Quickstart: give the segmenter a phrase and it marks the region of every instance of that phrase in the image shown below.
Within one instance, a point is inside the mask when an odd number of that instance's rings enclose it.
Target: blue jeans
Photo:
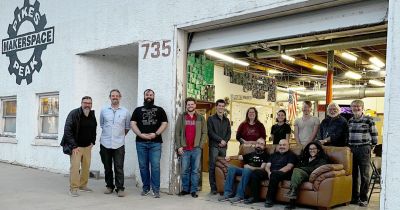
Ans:
[[[161,147],[161,143],[153,142],[136,142],[136,146],[137,154],[139,165],[140,173],[143,185],[143,191],[150,191],[150,183],[151,185],[151,189],[155,192],[159,192],[160,188],[160,169]]]
[[[233,191],[233,184],[234,186],[236,176],[242,176],[240,181],[237,187],[236,193],[236,197],[243,198],[244,198],[245,191],[248,184],[251,176],[252,170],[251,170],[247,168],[239,168],[235,166],[229,166],[227,175],[224,186],[224,196],[230,196],[234,194],[232,191]]]
[[[183,155],[182,156],[182,170],[181,168],[182,185],[183,191],[194,193],[196,193],[198,189],[199,180],[200,176],[200,164],[202,151],[200,147],[196,147],[192,149],[194,150],[185,150]]]

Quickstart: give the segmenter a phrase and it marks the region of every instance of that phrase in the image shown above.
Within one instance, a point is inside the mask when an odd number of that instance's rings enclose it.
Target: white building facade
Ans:
[[[143,103],[143,91],[148,88],[155,90],[155,103],[166,110],[170,125],[163,135],[164,141],[161,162],[161,187],[164,191],[173,192],[175,179],[173,133],[177,113],[181,111],[184,94],[186,56],[188,51],[192,51],[256,41],[259,33],[267,33],[268,39],[349,27],[388,22],[387,53],[387,72],[385,98],[385,127],[384,131],[381,209],[395,209],[400,203],[395,191],[400,185],[396,171],[400,170],[399,144],[395,142],[400,136],[395,130],[400,124],[400,113],[393,108],[400,105],[399,89],[396,82],[400,79],[400,67],[396,60],[399,56],[400,39],[400,0],[380,1],[285,0],[237,1],[222,0],[182,1],[146,1],[124,0],[117,1],[93,0],[82,1],[74,0],[65,1],[53,0],[2,0],[0,10],[0,37],[2,41],[2,54],[0,58],[0,98],[1,102],[0,145],[0,160],[67,174],[69,170],[69,158],[63,154],[59,144],[62,138],[65,119],[70,110],[79,106],[81,97],[87,95],[92,96],[97,119],[102,107],[110,104],[108,96],[110,90],[116,88],[122,92],[122,105],[131,111]],[[134,136],[131,131],[126,138],[125,174],[140,179]],[[101,129],[98,127],[98,139],[92,155],[92,170],[104,171],[98,152]],[[190,38],[193,33],[198,35]]]

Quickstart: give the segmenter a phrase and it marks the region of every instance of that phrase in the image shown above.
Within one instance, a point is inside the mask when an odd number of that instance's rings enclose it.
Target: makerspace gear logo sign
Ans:
[[[45,28],[47,21],[46,16],[41,14],[39,10],[40,4],[37,0],[32,6],[28,0],[24,0],[24,4],[22,8],[16,8],[14,12],[14,18],[13,23],[9,24],[8,31],[9,38],[2,40],[2,54],[4,54],[11,60],[8,68],[10,75],[15,73],[17,85],[21,85],[22,80],[26,80],[27,84],[32,83],[32,76],[35,71],[40,72],[42,65],[41,57],[42,53],[47,47],[47,45],[54,43],[54,27]],[[22,34],[18,34],[20,27],[26,20],[34,26],[34,31]],[[33,48],[33,52],[28,61],[22,61],[18,56],[17,52],[26,50]]]

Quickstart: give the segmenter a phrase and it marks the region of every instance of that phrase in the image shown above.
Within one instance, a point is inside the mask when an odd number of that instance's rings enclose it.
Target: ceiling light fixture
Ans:
[[[332,88],[350,88],[354,86],[350,84],[337,84],[332,86],[334,87]]]
[[[373,65],[370,65],[367,67],[375,71],[379,71],[382,69],[377,66],[372,64]]]
[[[352,71],[347,71],[345,74],[346,77],[353,79],[358,80],[362,78],[362,75],[359,74]]]
[[[272,69],[271,69],[267,71],[268,73],[273,74],[283,74],[283,72],[278,70]]]
[[[370,56],[369,61],[375,65],[376,66],[380,68],[383,68],[385,65],[386,64],[379,59],[380,58],[375,57],[371,57]]]
[[[307,89],[303,86],[297,86],[293,87],[288,87],[288,90],[298,91],[301,90],[305,90]]]
[[[296,59],[292,57],[284,54],[281,54],[281,58],[282,58],[291,62],[294,62],[295,60]]]
[[[206,50],[205,53],[216,58],[226,61],[231,63],[240,65],[245,66],[249,66],[250,64],[246,62],[239,60],[223,54],[217,52],[212,50]]]
[[[379,80],[369,80],[369,82],[368,83],[375,86],[380,86],[381,87],[385,86],[385,83]]]
[[[313,64],[312,67],[314,70],[323,71],[327,71],[327,68],[322,66]]]
[[[357,61],[358,58],[356,58],[358,57],[350,53],[346,52],[343,52],[339,55],[342,55],[340,56],[348,60],[353,61]]]

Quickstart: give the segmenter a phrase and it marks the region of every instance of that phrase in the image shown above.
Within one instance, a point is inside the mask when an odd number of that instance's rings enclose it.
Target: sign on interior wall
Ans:
[[[54,43],[54,27],[45,28],[47,21],[46,16],[39,11],[40,3],[36,0],[32,6],[28,0],[25,0],[22,8],[17,7],[14,11],[14,18],[11,24],[9,24],[7,32],[9,36],[8,38],[2,40],[2,53],[9,57],[10,63],[8,69],[10,75],[14,74],[16,77],[16,84],[21,85],[22,80],[26,80],[27,85],[28,84],[32,83],[32,76],[35,71],[40,72],[42,65],[41,57],[43,52],[47,47],[47,45]]]

